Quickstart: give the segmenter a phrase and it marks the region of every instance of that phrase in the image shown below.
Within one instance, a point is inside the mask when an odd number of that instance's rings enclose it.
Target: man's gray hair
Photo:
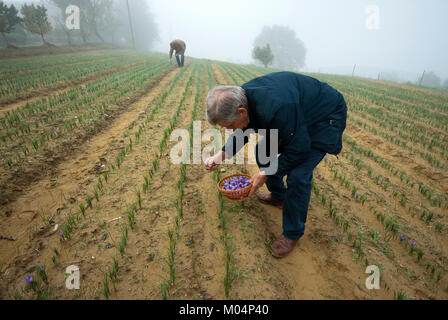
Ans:
[[[243,88],[236,86],[231,86],[219,85],[211,89],[207,97],[206,104],[207,102],[206,113],[207,119],[210,124],[216,125],[218,121],[231,121],[238,117],[238,109],[242,107],[247,108],[248,106],[248,101]]]

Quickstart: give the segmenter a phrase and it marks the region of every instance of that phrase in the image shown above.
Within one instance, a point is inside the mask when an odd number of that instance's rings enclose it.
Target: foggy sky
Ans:
[[[360,70],[364,67],[379,71],[397,71],[412,78],[424,70],[436,72],[443,79],[448,78],[448,16],[448,1],[444,0],[275,0],[229,0],[225,1],[207,0],[147,0],[159,26],[161,41],[154,47],[159,51],[168,52],[170,39],[182,38],[187,44],[186,55],[197,57],[245,63],[252,63],[251,52],[254,40],[264,25],[278,24],[290,27],[304,43],[307,49],[306,64],[304,71],[317,71],[328,72],[342,70],[350,73],[355,63]],[[376,5],[379,9],[379,29],[370,30],[366,26],[367,15],[365,11],[368,5]]]
[[[376,77],[377,72],[396,71],[402,79],[414,81],[425,70],[434,72],[444,80],[448,78],[448,16],[448,0],[229,0],[225,1],[209,0],[147,0],[150,10],[154,16],[160,33],[160,40],[152,49],[168,53],[170,41],[177,38],[185,40],[187,47],[186,56],[222,60],[240,63],[253,63],[251,55],[254,40],[265,25],[271,26],[276,24],[290,27],[304,43],[307,50],[305,67],[300,71],[350,74],[355,63],[357,75]],[[369,30],[366,26],[367,15],[365,11],[368,5],[376,5],[379,10],[379,29]],[[6,3],[41,2],[37,0],[21,1],[5,0]],[[129,0],[129,5],[133,6],[133,0]]]

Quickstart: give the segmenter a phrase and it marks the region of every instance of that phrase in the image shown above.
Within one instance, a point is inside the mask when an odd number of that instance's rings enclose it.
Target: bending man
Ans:
[[[271,253],[276,257],[282,257],[290,253],[304,232],[311,192],[311,183],[314,169],[324,157],[326,153],[337,155],[342,150],[342,134],[346,126],[347,107],[342,95],[329,85],[311,77],[291,72],[277,72],[253,79],[240,87],[230,86],[217,86],[208,93],[206,114],[209,123],[230,129],[255,130],[266,129],[266,135],[257,145],[255,152],[260,172],[253,175],[251,181],[253,185],[250,196],[265,183],[271,194],[256,194],[261,202],[283,208],[283,232],[271,245]],[[245,134],[243,143],[237,145],[237,136],[243,131],[237,130],[230,137],[221,151],[214,156],[207,159],[205,165],[208,170],[216,170],[221,162],[234,156],[249,139]],[[270,154],[271,143],[276,143],[279,155],[264,164],[259,155]],[[276,129],[278,141],[269,141],[271,129]],[[283,176],[287,176],[287,188],[283,182]]]
[[[175,52],[175,56],[179,67],[183,67],[184,65],[184,54],[186,49],[186,45],[185,42],[179,39],[175,39],[177,40],[173,40],[170,44],[169,58],[170,64],[172,59],[173,49]],[[179,54],[181,57],[180,61],[179,59]]]

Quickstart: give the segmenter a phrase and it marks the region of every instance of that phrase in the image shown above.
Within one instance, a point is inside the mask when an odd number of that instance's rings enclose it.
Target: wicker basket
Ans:
[[[251,183],[247,186],[241,189],[235,190],[226,190],[222,189],[222,187],[226,181],[236,176],[244,176],[250,179],[251,179],[251,176],[246,174],[234,174],[225,177],[220,180],[217,185],[219,190],[223,196],[232,201],[239,201],[243,200],[247,198],[252,187],[252,183]]]

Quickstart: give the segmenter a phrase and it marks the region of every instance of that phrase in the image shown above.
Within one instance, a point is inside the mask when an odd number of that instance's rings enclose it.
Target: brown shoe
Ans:
[[[292,251],[298,241],[299,240],[292,240],[287,238],[282,235],[280,235],[271,245],[270,251],[273,256],[277,258],[281,258],[285,256]]]
[[[270,194],[256,193],[258,194],[256,194],[259,200],[263,203],[275,206],[281,208],[283,205],[283,201],[282,201],[272,198]]]

